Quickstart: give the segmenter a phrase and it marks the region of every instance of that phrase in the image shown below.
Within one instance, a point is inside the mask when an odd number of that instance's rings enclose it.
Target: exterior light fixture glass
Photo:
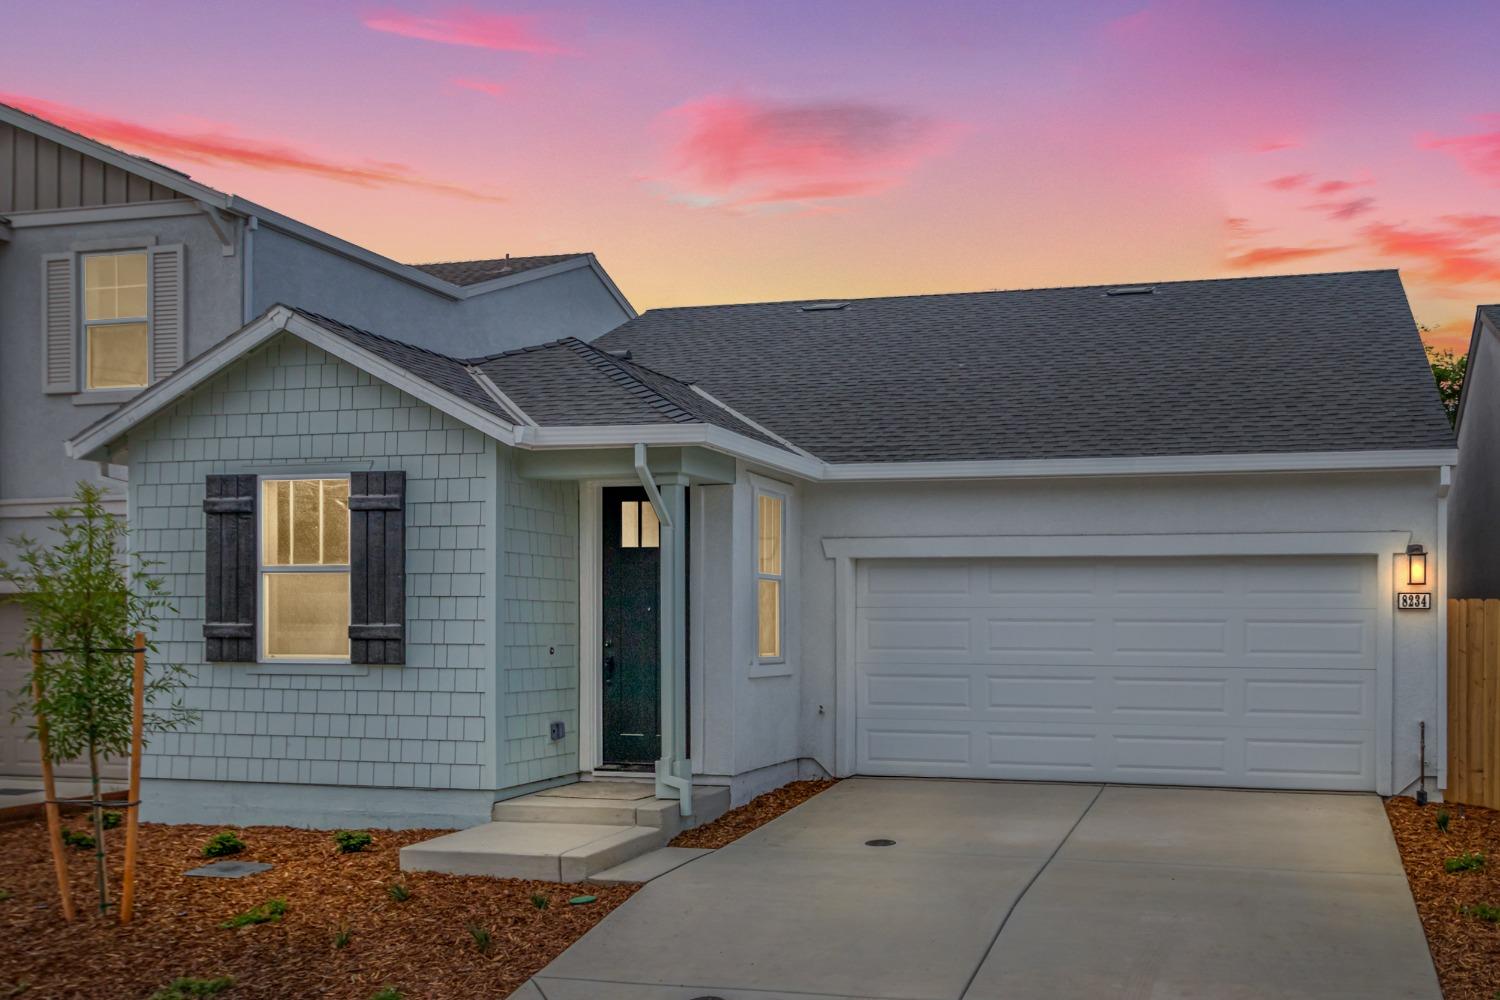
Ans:
[[[1423,586],[1427,584],[1427,566],[1425,548],[1420,544],[1415,543],[1408,546],[1406,552],[1407,557],[1408,583],[1413,586]]]

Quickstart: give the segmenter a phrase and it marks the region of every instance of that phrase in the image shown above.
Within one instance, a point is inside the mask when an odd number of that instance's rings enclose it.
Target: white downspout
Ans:
[[[1437,737],[1430,752],[1435,756],[1437,785],[1440,790],[1445,788],[1448,780],[1448,697],[1447,602],[1449,593],[1446,561],[1448,554],[1448,501],[1453,479],[1453,466],[1443,465],[1439,471],[1437,494],[1437,535],[1436,544],[1437,568],[1435,601],[1439,613],[1437,619],[1437,706],[1433,729]]]
[[[634,453],[634,468],[660,523],[660,675],[659,708],[661,719],[661,756],[656,765],[657,798],[678,798],[681,816],[692,816],[692,791],[691,766],[686,757],[686,720],[685,716],[686,666],[684,642],[686,599],[684,583],[685,565],[685,541],[681,533],[683,488],[679,483],[669,486],[673,502],[669,509],[648,466],[646,445],[637,442]]]

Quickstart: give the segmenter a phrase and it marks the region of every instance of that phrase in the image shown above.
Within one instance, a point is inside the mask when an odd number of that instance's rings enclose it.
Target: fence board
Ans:
[[[1500,808],[1500,599],[1447,601],[1448,673],[1448,782],[1443,794],[1450,801]]]

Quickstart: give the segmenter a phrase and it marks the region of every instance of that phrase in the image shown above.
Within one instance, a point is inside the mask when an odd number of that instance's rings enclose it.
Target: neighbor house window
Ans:
[[[660,544],[660,524],[654,508],[649,501],[622,501],[621,506],[621,548],[658,548]]]
[[[147,254],[144,250],[127,252],[90,254],[82,257],[84,322],[83,337],[85,388],[95,390],[145,387],[149,381],[150,358],[147,289]]]
[[[764,660],[783,659],[784,623],[784,550],[785,502],[782,496],[761,492],[757,496],[756,519],[757,557],[758,657]]]
[[[350,549],[349,480],[345,478],[262,478],[261,574],[264,615],[263,658],[269,660],[347,660],[350,655]]]

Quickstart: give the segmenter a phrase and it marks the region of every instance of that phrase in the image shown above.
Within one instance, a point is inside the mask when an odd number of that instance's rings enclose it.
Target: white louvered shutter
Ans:
[[[78,331],[75,316],[75,257],[70,253],[45,255],[42,259],[42,343],[43,385],[45,393],[75,393],[78,381],[77,358]]]
[[[178,244],[150,248],[150,315],[151,381],[155,382],[175,372],[185,360],[185,262],[184,247]]]

